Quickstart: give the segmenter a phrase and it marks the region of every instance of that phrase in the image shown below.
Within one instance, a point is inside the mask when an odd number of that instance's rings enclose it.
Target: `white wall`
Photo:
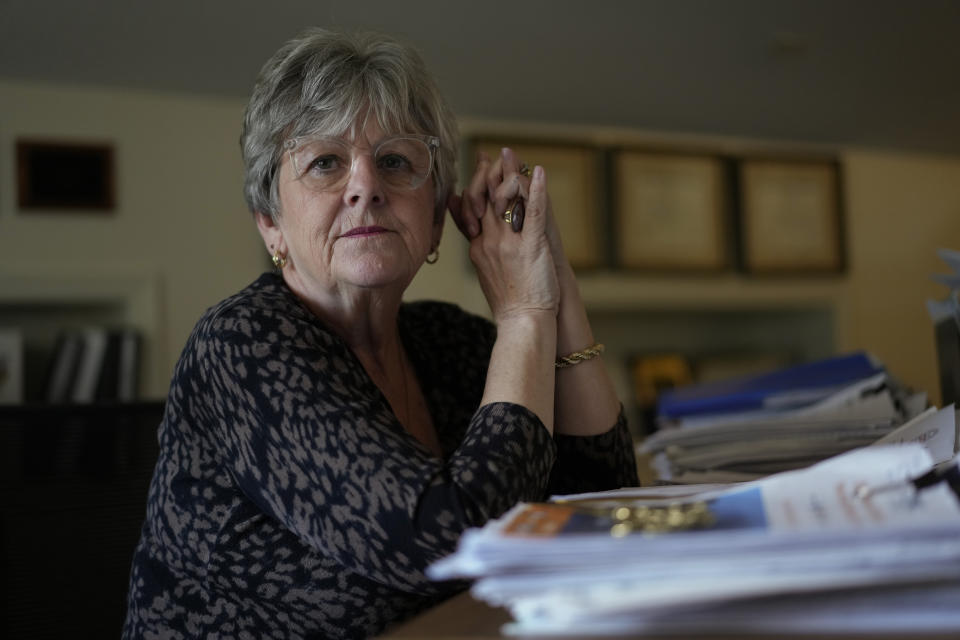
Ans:
[[[244,101],[0,81],[0,300],[44,283],[56,292],[93,282],[106,291],[133,291],[137,311],[131,317],[147,325],[151,339],[144,390],[150,396],[163,397],[172,367],[197,317],[207,307],[246,284],[268,265],[266,254],[242,199],[238,138]],[[682,308],[823,303],[835,306],[838,318],[838,349],[867,348],[875,353],[909,384],[938,394],[932,332],[923,307],[924,298],[945,293],[926,279],[929,273],[942,270],[933,252],[938,246],[960,248],[960,158],[840,149],[844,169],[850,268],[845,278],[833,279],[751,281],[735,275],[702,278],[664,279],[598,274],[581,279],[585,298],[598,308]],[[113,142],[117,156],[117,209],[112,213],[21,213],[16,208],[14,140],[21,137]],[[449,220],[437,265],[424,265],[407,297],[448,299],[481,314],[486,309],[467,262],[466,244]]]
[[[65,280],[89,274],[99,279],[139,280],[156,298],[156,334],[148,352],[143,391],[152,396],[164,396],[172,366],[197,316],[208,306],[250,280],[267,264],[264,250],[242,197],[238,138],[243,102],[237,101],[130,92],[45,86],[0,82],[0,275],[36,280]],[[115,146],[117,205],[113,213],[21,213],[16,208],[14,141],[19,138],[110,142]]]

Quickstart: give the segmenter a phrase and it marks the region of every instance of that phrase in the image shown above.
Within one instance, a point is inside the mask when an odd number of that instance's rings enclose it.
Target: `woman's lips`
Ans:
[[[387,232],[388,230],[382,227],[376,226],[366,226],[362,227],[357,227],[350,230],[341,237],[349,237],[368,236],[375,235]]]

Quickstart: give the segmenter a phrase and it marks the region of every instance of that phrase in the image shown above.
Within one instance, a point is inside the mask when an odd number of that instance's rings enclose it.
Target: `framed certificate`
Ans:
[[[753,273],[835,273],[843,270],[845,261],[838,164],[833,161],[795,161],[748,159],[740,163],[740,224],[741,266],[745,271]]]
[[[531,168],[537,165],[543,166],[546,172],[548,192],[567,256],[572,266],[576,268],[589,268],[601,266],[603,262],[603,241],[605,234],[605,209],[600,177],[601,173],[598,150],[587,146],[558,144],[498,139],[479,139],[474,141],[475,150],[482,150],[492,158],[497,158],[503,147],[510,147],[522,162],[526,162]],[[472,162],[467,173],[472,172]]]
[[[721,270],[729,266],[727,223],[727,183],[724,163],[720,157],[623,150],[613,153],[614,243],[619,267],[655,270],[710,271]]]

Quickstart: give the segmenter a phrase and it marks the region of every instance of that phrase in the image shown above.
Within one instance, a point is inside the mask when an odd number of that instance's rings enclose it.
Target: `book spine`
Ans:
[[[139,378],[140,343],[139,334],[132,330],[127,330],[121,333],[119,348],[119,360],[117,385],[117,399],[123,402],[130,402],[136,400]]]
[[[82,331],[83,355],[78,369],[75,383],[73,387],[70,399],[76,403],[91,403],[95,398],[96,390],[102,366],[107,343],[107,332],[103,329],[90,328]]]
[[[96,388],[95,400],[99,402],[118,400],[118,388],[119,364],[122,334],[118,331],[110,331],[107,335],[106,345],[99,377]]]
[[[51,368],[50,380],[47,387],[47,403],[61,403],[68,400],[68,391],[72,389],[77,367],[80,357],[81,346],[79,336],[72,332],[64,332],[59,336],[55,350],[54,362]]]

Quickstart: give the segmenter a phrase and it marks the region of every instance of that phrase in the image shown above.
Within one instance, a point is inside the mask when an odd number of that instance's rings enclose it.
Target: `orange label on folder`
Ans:
[[[540,537],[549,537],[558,534],[568,522],[575,511],[570,507],[548,504],[529,504],[512,519],[504,529],[504,533],[510,535]]]

